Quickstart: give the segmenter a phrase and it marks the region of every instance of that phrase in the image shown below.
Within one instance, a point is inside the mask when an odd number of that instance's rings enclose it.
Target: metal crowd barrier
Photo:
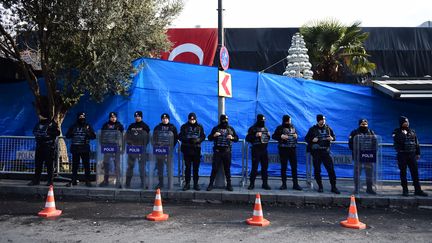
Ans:
[[[0,136],[0,173],[30,174],[34,173],[34,159],[35,141],[33,136]],[[242,139],[237,143],[233,143],[232,172],[233,177],[240,178],[242,186],[247,183],[251,163],[250,146]],[[337,174],[338,179],[352,180],[353,172],[353,163],[347,141],[333,143],[331,149],[336,171],[344,171],[345,178]],[[396,153],[391,143],[381,143],[382,155],[381,180],[386,181],[400,181],[397,163]],[[313,181],[313,172],[311,156],[306,151],[306,142],[298,142],[297,150],[298,164],[298,175],[300,180],[305,180],[307,184],[311,185]],[[58,141],[57,165],[56,163],[57,173],[64,174],[69,174],[72,170],[72,162],[71,155],[69,151],[71,141],[59,136]],[[421,157],[418,163],[420,180],[423,182],[432,182],[432,144],[421,144]],[[280,170],[279,159],[276,142],[271,140],[268,147],[269,155],[269,178],[279,180],[280,178]],[[202,162],[200,168],[200,176],[210,176],[213,150],[213,146],[212,142],[205,140],[202,145]],[[178,164],[173,168],[177,172],[178,182],[181,185],[184,175],[184,164],[180,149],[180,144],[177,144],[174,159]],[[90,160],[92,173],[96,173],[97,140],[91,140],[91,153]],[[83,173],[82,163],[80,163],[79,173]],[[326,171],[322,170],[323,179],[327,176]],[[290,166],[288,166],[288,175],[290,175]],[[410,180],[410,173],[408,173],[408,179]]]

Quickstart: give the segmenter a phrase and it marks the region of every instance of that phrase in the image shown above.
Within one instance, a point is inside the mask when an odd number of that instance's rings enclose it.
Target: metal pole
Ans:
[[[222,0],[218,0],[218,44],[217,59],[219,64],[218,67],[218,76],[217,74],[218,79],[217,84],[219,81],[219,70],[222,70],[219,58],[221,48],[224,46],[224,40],[223,19],[223,13]],[[219,164],[219,169],[217,175],[216,174],[215,187],[218,188],[224,188],[225,184],[223,166]],[[219,120],[220,115],[225,114],[225,97],[218,97],[218,122]]]

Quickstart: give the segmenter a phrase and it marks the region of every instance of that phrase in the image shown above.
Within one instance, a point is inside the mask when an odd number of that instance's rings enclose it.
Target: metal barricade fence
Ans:
[[[9,173],[30,174],[34,172],[35,140],[33,136],[0,136],[0,173]],[[331,152],[333,158],[338,179],[352,179],[353,175],[353,163],[347,141],[332,143]],[[251,163],[250,146],[242,139],[237,143],[233,144],[232,162],[233,176],[242,178],[243,184],[247,179],[250,171]],[[379,169],[381,174],[381,180],[386,181],[399,181],[400,179],[396,153],[391,143],[381,143],[382,157],[382,165]],[[313,175],[312,160],[310,154],[306,152],[306,142],[298,142],[297,150],[298,164],[298,175],[300,179],[304,179],[310,184],[313,180]],[[57,167],[58,173],[67,174],[72,172],[72,160],[70,150],[70,140],[60,137],[58,139],[58,154]],[[418,163],[420,181],[425,182],[432,182],[432,144],[421,144],[421,157]],[[280,179],[280,167],[276,141],[270,141],[268,150],[269,152],[269,173],[270,179]],[[211,168],[213,149],[213,143],[207,140],[202,143],[202,163],[200,167],[200,175],[205,176],[209,176],[211,172]],[[179,143],[174,158],[175,164],[174,171],[177,170],[178,179],[180,184],[184,174],[184,164],[180,149]],[[96,168],[97,140],[92,140],[90,145],[91,147],[91,172],[95,174]],[[323,177],[327,177],[326,171],[322,170]],[[83,172],[82,163],[78,172]],[[287,174],[290,175],[290,166],[288,166]],[[410,180],[410,173],[408,173],[408,179]]]
[[[35,163],[34,165],[36,143],[34,137],[28,136],[0,136],[0,173],[18,173],[27,174],[34,173]],[[43,171],[46,172],[46,170]]]

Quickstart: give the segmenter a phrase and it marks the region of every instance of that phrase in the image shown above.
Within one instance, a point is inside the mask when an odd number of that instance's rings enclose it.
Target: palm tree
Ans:
[[[300,32],[304,37],[313,68],[315,80],[331,81],[336,82],[341,81],[343,77],[343,73],[348,71],[356,75],[364,75],[369,73],[375,69],[376,65],[368,60],[368,55],[364,47],[364,43],[369,34],[361,31],[360,22],[356,22],[350,26],[345,26],[336,20],[322,20],[307,24],[300,28]]]

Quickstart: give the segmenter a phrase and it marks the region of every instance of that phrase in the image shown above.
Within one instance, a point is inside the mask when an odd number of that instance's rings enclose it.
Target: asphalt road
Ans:
[[[360,220],[369,226],[364,230],[354,230],[341,227],[338,222],[347,218],[348,208],[322,208],[310,207],[302,208],[274,205],[263,205],[264,217],[271,221],[271,225],[267,227],[253,227],[245,224],[244,220],[252,216],[253,205],[241,204],[226,204],[197,201],[188,203],[164,202],[164,212],[170,215],[169,220],[164,222],[152,222],[145,220],[145,215],[152,211],[152,203],[136,203],[101,201],[90,202],[82,201],[56,201],[57,208],[63,210],[63,214],[57,219],[46,219],[40,218],[36,215],[44,206],[44,199],[38,198],[8,198],[0,197],[0,242],[187,242],[262,242],[266,241],[279,242],[432,242],[432,209],[428,208],[420,209],[393,209],[381,208],[375,209],[359,208],[359,214]]]

